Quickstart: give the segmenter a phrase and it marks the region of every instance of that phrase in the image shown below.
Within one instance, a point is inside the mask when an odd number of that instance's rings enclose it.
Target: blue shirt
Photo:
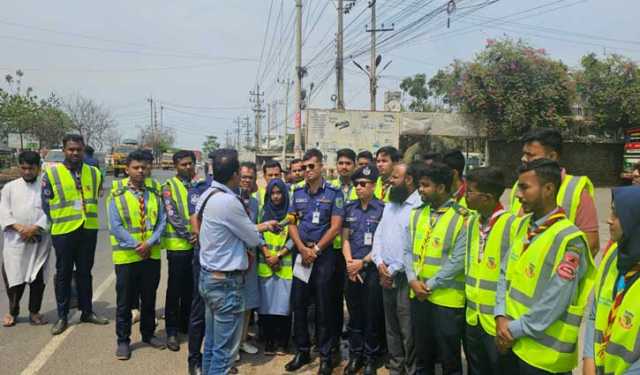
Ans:
[[[329,229],[332,215],[342,217],[344,213],[344,204],[342,192],[323,179],[320,187],[316,193],[311,193],[308,189],[308,185],[300,186],[296,187],[292,195],[290,206],[288,211],[297,215],[299,219],[298,228],[300,238],[303,243],[317,243]],[[313,223],[314,212],[319,212],[318,223]]]
[[[133,238],[125,227],[116,205],[114,199],[110,199],[109,206],[109,216],[110,232],[114,235],[118,242],[120,247],[134,249],[139,243],[139,241],[133,239]],[[152,235],[146,242],[150,245],[156,245],[160,240],[161,236],[165,229],[166,225],[166,216],[162,202],[159,196],[157,197],[158,213],[158,217]],[[140,194],[144,194],[145,205],[148,204],[149,198],[149,191],[139,192],[126,188],[129,191],[134,194],[137,198]],[[151,218],[147,218],[147,227],[152,227],[151,222]]]
[[[255,225],[251,220],[239,198],[228,187],[213,180],[211,187],[221,191],[211,196],[204,208],[199,238],[200,248],[200,263],[203,268],[212,271],[231,271],[246,270],[248,266],[247,248],[257,247],[260,241],[258,232]],[[205,192],[200,198],[199,205],[209,195]]]
[[[390,202],[386,204],[382,217],[375,234],[372,250],[372,258],[377,267],[383,262],[391,274],[404,271],[404,265],[403,258],[405,249],[410,249],[411,245],[411,239],[408,233],[409,221],[411,210],[422,205],[422,201],[417,189],[401,204]]]
[[[368,232],[372,240],[382,216],[384,208],[384,202],[374,198],[370,201],[365,210],[359,200],[354,201],[350,201],[346,204],[345,209],[343,228],[349,229],[349,242],[351,250],[351,255],[353,259],[362,259],[368,255],[372,248],[372,243],[368,245],[365,244],[365,236]]]

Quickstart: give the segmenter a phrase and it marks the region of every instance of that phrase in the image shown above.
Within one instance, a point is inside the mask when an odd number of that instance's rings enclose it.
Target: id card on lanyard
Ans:
[[[367,229],[365,233],[364,234],[364,245],[367,246],[372,246],[373,242],[373,234],[371,231],[370,226],[370,222],[367,218],[366,225],[367,223]]]

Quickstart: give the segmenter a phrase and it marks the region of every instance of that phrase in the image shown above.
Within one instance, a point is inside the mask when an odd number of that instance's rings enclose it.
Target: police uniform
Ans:
[[[330,360],[331,347],[335,340],[336,331],[335,326],[335,308],[336,298],[332,286],[336,264],[337,252],[332,246],[327,246],[318,256],[313,265],[313,269],[309,282],[305,283],[297,278],[293,278],[292,293],[292,299],[294,318],[294,339],[298,352],[308,353],[311,347],[308,329],[307,312],[312,296],[315,300],[317,341],[320,354],[322,360]],[[308,244],[317,243],[329,229],[332,216],[343,216],[344,207],[342,192],[323,179],[317,192],[311,193],[306,185],[295,188],[289,208],[289,213],[295,213],[299,219],[298,228],[301,241]]]
[[[381,287],[379,283],[378,272],[374,263],[370,261],[365,263],[359,274],[361,280],[352,281],[347,279],[346,292],[347,305],[349,312],[349,331],[350,361],[360,359],[364,355],[367,361],[373,361],[375,357],[380,354],[382,337],[384,333],[382,323],[384,316]],[[349,230],[349,242],[352,259],[363,259],[371,252],[374,234],[382,216],[385,203],[373,197],[365,209],[359,199],[347,202],[345,208],[343,228]],[[351,178],[354,182],[359,179],[367,179],[376,182],[377,171],[367,166],[357,170]]]

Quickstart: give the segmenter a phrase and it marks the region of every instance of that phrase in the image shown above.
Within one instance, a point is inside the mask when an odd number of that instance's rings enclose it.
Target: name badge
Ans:
[[[317,210],[315,210],[312,215],[312,224],[319,224],[320,222],[320,212]]]
[[[373,233],[369,232],[365,232],[364,237],[364,245],[367,246],[372,246],[373,242]]]

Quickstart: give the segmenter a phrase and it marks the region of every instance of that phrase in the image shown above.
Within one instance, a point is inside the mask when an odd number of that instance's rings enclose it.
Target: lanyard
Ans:
[[[426,254],[427,247],[430,241],[430,237],[433,231],[433,229],[437,224],[440,219],[443,215],[449,209],[448,205],[447,207],[441,207],[434,213],[430,213],[429,224],[425,231],[426,233],[422,244],[421,245],[419,260],[420,260],[419,267],[422,267]],[[416,227],[415,230],[419,230]]]

